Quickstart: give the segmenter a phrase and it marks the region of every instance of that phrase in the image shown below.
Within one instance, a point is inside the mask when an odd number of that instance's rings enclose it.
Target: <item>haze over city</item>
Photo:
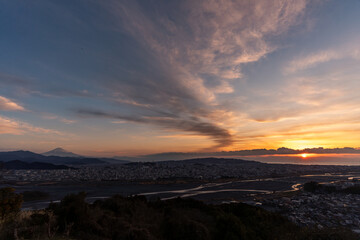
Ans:
[[[127,156],[169,152],[208,152],[285,147],[295,149],[322,147],[326,148],[359,147],[360,81],[360,37],[359,20],[360,2],[355,1],[161,1],[14,1],[0,1],[0,53],[0,150],[4,151],[24,149],[40,153],[59,146],[84,156]]]

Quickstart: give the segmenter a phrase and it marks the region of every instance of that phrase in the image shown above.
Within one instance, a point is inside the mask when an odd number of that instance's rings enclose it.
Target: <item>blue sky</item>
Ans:
[[[25,149],[41,152],[58,146],[87,155],[127,155],[174,151],[208,151],[287,147],[295,148],[316,147],[358,147],[360,126],[360,78],[360,28],[360,1],[229,1],[64,1],[38,0],[30,1],[0,1],[0,145],[2,150]]]

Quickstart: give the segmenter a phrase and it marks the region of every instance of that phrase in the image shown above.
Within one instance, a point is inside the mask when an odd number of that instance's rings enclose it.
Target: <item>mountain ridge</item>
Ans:
[[[56,148],[51,150],[47,152],[42,153],[40,154],[46,156],[50,156],[67,157],[79,157],[79,158],[83,157],[83,156],[70,152],[60,147],[58,147]]]
[[[19,151],[0,152],[0,162],[7,162],[15,160],[19,160],[27,163],[38,162],[55,164],[74,165],[79,165],[100,164],[117,163],[119,164],[128,163],[128,161],[111,159],[102,158],[80,157],[71,157],[49,156],[45,156],[40,154],[34,153],[30,151],[18,150]]]

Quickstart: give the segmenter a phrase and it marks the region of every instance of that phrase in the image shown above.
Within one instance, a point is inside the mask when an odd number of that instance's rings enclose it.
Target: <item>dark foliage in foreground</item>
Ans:
[[[148,202],[145,197],[135,197],[127,198],[117,195],[105,200],[100,200],[90,204],[85,202],[86,193],[67,195],[60,203],[50,205],[46,211],[34,213],[29,217],[7,227],[2,233],[2,239],[13,239],[15,228],[18,239],[58,239],[62,236],[66,239],[90,239],[94,240],[117,239],[132,239],[136,240],[149,239],[171,239],[175,240],[186,239],[202,239],[206,240],[217,239],[242,239],[246,240],[269,239],[295,239],[357,239],[355,234],[346,230],[325,230],[321,231],[301,228],[293,224],[281,216],[256,207],[243,204],[207,205],[199,201],[188,199],[176,199],[165,201]]]
[[[9,187],[5,187],[0,189],[0,221],[2,222],[8,220],[9,216],[11,219],[12,215],[17,214],[20,210],[23,200],[21,195],[15,193],[15,189]]]

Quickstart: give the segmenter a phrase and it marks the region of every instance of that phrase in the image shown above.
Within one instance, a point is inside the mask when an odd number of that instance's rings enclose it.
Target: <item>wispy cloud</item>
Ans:
[[[30,134],[34,133],[39,134],[49,134],[64,135],[60,132],[55,130],[34,126],[28,123],[10,118],[4,117],[5,116],[0,116],[0,134],[22,135],[26,134]]]
[[[52,114],[43,114],[42,118],[43,117],[45,119],[52,120],[56,120],[67,124],[71,124],[76,122],[76,120],[69,119],[62,117]]]
[[[290,74],[295,73],[299,71],[304,70],[315,67],[321,64],[336,60],[348,58],[358,60],[360,59],[360,49],[357,43],[353,43],[349,44],[344,44],[341,46],[336,46],[332,48],[323,50],[319,50],[315,52],[306,55],[298,56],[291,61],[284,67],[283,72],[286,74]]]
[[[332,50],[327,50],[329,51],[323,51],[311,54],[307,56],[291,61],[289,65],[285,68],[284,72],[287,73],[292,73],[312,67],[316,66],[316,65],[338,59],[343,57],[342,55],[337,52]]]
[[[0,96],[0,110],[7,111],[23,111],[25,110],[24,107],[23,107],[17,103],[7,98]]]
[[[17,86],[23,85],[21,86],[28,85],[29,83],[29,81],[25,79],[15,75],[5,74],[7,73],[0,72],[0,85],[19,85]]]
[[[167,2],[162,5],[147,9],[135,1],[109,1],[101,3],[113,15],[115,29],[132,37],[143,49],[141,61],[145,61],[147,67],[143,69],[127,69],[126,74],[122,73],[115,77],[101,79],[101,86],[107,88],[113,101],[129,106],[136,117],[130,117],[126,114],[108,114],[101,111],[92,111],[81,110],[79,113],[96,117],[105,117],[134,122],[154,124],[166,128],[190,132],[209,137],[216,142],[216,147],[223,147],[233,144],[233,138],[231,129],[220,124],[229,119],[221,119],[213,113],[222,111],[222,116],[232,116],[232,110],[225,108],[218,96],[234,92],[233,82],[243,77],[242,67],[246,64],[258,61],[278,47],[270,41],[274,37],[279,36],[298,23],[306,8],[306,0],[290,1],[228,1],[193,1]]]
[[[160,13],[145,13],[135,1],[113,2],[111,8],[117,18],[124,23],[121,27],[125,28],[129,33],[148,47],[165,63],[171,63],[170,71],[178,76],[176,80],[190,92],[194,92],[206,102],[215,100],[215,94],[233,92],[229,81],[242,77],[241,65],[246,63],[255,62],[277,48],[268,41],[271,37],[281,34],[297,23],[306,8],[306,1],[247,1],[229,1],[185,1],[175,7],[184,13],[168,16],[159,9]]]
[[[343,58],[347,58],[347,60],[332,63],[331,67],[317,69],[315,61],[311,61],[313,65],[308,65],[304,64],[301,66],[314,67],[313,71],[310,71],[305,74],[301,73],[292,75],[288,75],[281,81],[281,85],[267,89],[257,89],[252,92],[256,97],[256,101],[250,101],[245,104],[247,116],[253,120],[261,122],[267,122],[284,120],[293,118],[298,119],[302,117],[309,117],[321,113],[335,113],[343,110],[358,109],[360,98],[358,92],[360,90],[358,82],[359,76],[358,60],[348,51],[332,50],[334,56]],[[330,61],[336,58],[315,58]],[[330,56],[331,54],[320,55],[318,56]],[[318,60],[316,64],[321,64]],[[303,63],[309,61],[299,61]]]

